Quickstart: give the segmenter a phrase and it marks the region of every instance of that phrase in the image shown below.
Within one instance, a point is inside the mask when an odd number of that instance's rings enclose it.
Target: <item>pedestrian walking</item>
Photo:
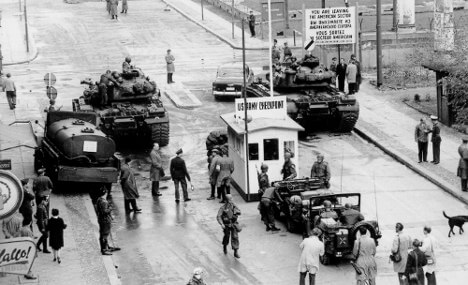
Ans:
[[[112,251],[117,250],[121,249],[117,247],[110,247],[108,240],[110,233],[111,235],[112,217],[111,215],[112,209],[105,197],[107,193],[107,189],[103,186],[100,190],[99,195],[100,195],[96,202],[96,211],[99,227],[99,239],[101,251],[101,255],[112,255]]]
[[[35,178],[33,182],[33,191],[35,195],[36,205],[38,207],[43,197],[48,197],[53,189],[53,184],[51,180],[48,176],[45,175],[45,169],[43,168],[38,170],[38,177]],[[47,206],[47,211],[49,208],[49,206]]]
[[[357,67],[354,60],[351,59],[348,64],[347,68],[346,69],[346,77],[348,84],[348,94],[352,94],[356,93],[357,89]]]
[[[317,159],[314,163],[311,169],[311,173],[310,177],[313,178],[319,178],[321,183],[322,183],[327,189],[331,187],[329,182],[331,177],[330,168],[328,164],[324,159],[324,155],[322,154],[317,154]]]
[[[405,277],[407,258],[408,260],[408,252],[412,246],[412,242],[411,237],[407,234],[403,232],[404,227],[402,223],[397,223],[395,227],[396,235],[393,241],[391,252],[392,256],[399,256],[399,261],[393,261],[393,265],[394,271],[398,274],[399,284],[402,285],[407,285],[406,275]]]
[[[354,60],[354,64],[355,64],[357,69],[356,78],[356,87],[355,91],[358,92],[360,88],[360,84],[362,83],[361,66],[360,62],[359,62],[354,54],[352,54],[351,57],[352,60]]]
[[[19,209],[19,214],[20,212],[23,217],[23,221],[26,223],[31,225],[31,230],[33,229],[32,225],[33,217],[33,208],[34,194],[31,193],[28,189],[28,185],[29,179],[22,179],[21,181],[23,188],[23,200],[21,205]]]
[[[283,203],[283,199],[281,197],[278,192],[278,183],[273,187],[268,187],[263,194],[261,198],[260,205],[260,211],[262,220],[266,226],[266,231],[279,231],[280,229],[275,226],[274,209],[274,205],[276,202]]]
[[[281,173],[283,176],[283,180],[287,180],[294,179],[297,175],[295,167],[295,165],[292,161],[291,159],[292,157],[292,153],[286,151],[284,155],[285,161],[282,168]]]
[[[4,78],[2,84],[2,86],[3,90],[6,91],[6,95],[8,104],[9,104],[10,110],[14,110],[16,107],[16,87],[14,82],[11,78],[11,74],[7,72],[5,80]]]
[[[254,15],[252,10],[251,10],[248,18],[249,28],[251,33],[251,37],[255,37],[256,36],[255,29],[255,21],[256,23],[255,15]]]
[[[112,19],[114,19],[118,20],[118,0],[110,0],[110,13],[112,17]]]
[[[37,243],[37,247],[38,251],[42,251],[44,253],[52,253],[48,250],[47,246],[48,232],[47,224],[49,219],[48,204],[48,196],[42,196],[39,203],[36,214],[37,222],[37,226],[41,234],[41,236],[38,241]],[[41,250],[41,245],[43,246]]]
[[[209,158],[208,157],[209,162],[208,166],[209,176],[209,181],[211,189],[211,193],[210,197],[207,198],[207,200],[211,200],[215,199],[216,185],[218,173],[216,170],[216,164],[218,159],[220,158],[219,153],[219,149],[215,148],[211,149],[211,154]],[[221,196],[221,194],[218,190],[218,200]]]
[[[402,276],[407,279],[409,285],[425,285],[423,266],[427,265],[427,260],[424,253],[420,250],[421,242],[417,239],[413,239],[412,246],[413,250],[408,254],[408,258],[405,271],[405,276]]]
[[[377,273],[377,265],[375,260],[376,248],[375,240],[368,236],[366,228],[360,227],[359,229],[360,237],[354,241],[353,254],[356,258],[355,265],[360,269],[361,273],[356,275],[357,285],[376,285],[375,280]]]
[[[464,136],[462,139],[462,144],[458,147],[458,152],[460,156],[457,172],[457,176],[460,177],[461,181],[461,190],[464,192],[468,191],[467,189],[468,175],[468,136]]]
[[[195,268],[193,272],[192,278],[191,278],[187,284],[188,285],[206,285],[206,284],[203,279],[204,271],[202,268]]]
[[[418,155],[419,163],[423,162],[427,162],[428,137],[428,132],[429,134],[430,130],[423,117],[422,119],[421,117],[420,122],[416,127],[415,130],[415,141],[417,142],[418,146]]]
[[[427,265],[423,267],[427,281],[427,285],[436,285],[436,278],[435,274],[436,268],[436,256],[435,252],[438,247],[438,243],[434,236],[430,235],[432,230],[430,226],[425,226],[423,230],[425,237],[422,242],[421,251],[425,254],[427,261]]]
[[[60,265],[61,262],[60,251],[64,244],[63,232],[67,226],[59,215],[59,209],[52,209],[51,211],[52,217],[48,221],[47,228],[49,232],[49,244],[53,251],[53,257],[54,255],[53,262],[57,261]]]
[[[432,134],[431,139],[433,151],[433,161],[430,161],[435,164],[439,164],[440,160],[440,149],[441,139],[440,132],[440,128],[438,124],[438,117],[433,115],[431,115],[431,119],[433,124],[432,131],[431,129]]]
[[[110,15],[111,11],[111,5],[110,1],[112,0],[106,0],[106,9],[109,15]]]
[[[173,182],[174,180],[175,192],[175,199],[176,203],[179,203],[180,197],[179,188],[179,184],[181,185],[183,193],[184,201],[186,202],[192,200],[188,196],[187,188],[187,184],[186,177],[190,183],[191,179],[186,167],[185,161],[181,157],[183,150],[179,149],[176,153],[177,156],[171,160],[170,165],[170,171]]]
[[[218,193],[221,193],[221,199],[220,203],[226,203],[226,195],[230,193],[230,186],[231,176],[234,170],[234,163],[233,159],[228,156],[228,149],[224,148],[222,150],[222,157],[216,160],[215,170],[218,174],[217,176],[217,180],[216,184],[218,189]]]
[[[122,9],[121,13],[123,13],[127,14],[128,8],[128,0],[122,0]]]
[[[159,150],[159,144],[155,143],[154,142],[153,148],[150,153],[151,164],[150,173],[150,179],[152,182],[152,195],[155,196],[161,196],[162,194],[159,189],[160,185],[159,186],[160,182],[165,175],[162,165],[162,159]]]
[[[298,268],[299,274],[299,285],[305,285],[305,280],[308,273],[309,275],[309,285],[315,285],[316,274],[318,273],[320,263],[319,258],[325,254],[324,246],[323,242],[318,239],[321,233],[320,229],[314,228],[311,232],[311,236],[304,238],[300,245],[301,250],[302,250]]]
[[[340,62],[337,66],[336,71],[338,82],[338,89],[342,92],[344,92],[345,88],[345,83],[346,75],[347,65],[344,58],[342,58],[341,57]]]
[[[224,234],[222,243],[223,245],[223,250],[224,254],[227,254],[227,247],[231,238],[231,245],[234,252],[234,257],[241,258],[238,252],[239,248],[239,236],[238,234],[241,230],[240,226],[238,222],[238,217],[241,213],[240,209],[234,204],[232,196],[228,193],[225,198],[226,203],[222,206],[220,208],[217,215],[217,222],[221,225]]]
[[[120,179],[122,191],[124,195],[124,206],[126,214],[128,214],[132,211],[139,214],[142,210],[137,206],[136,199],[139,198],[139,195],[134,175],[129,164],[132,160],[128,157],[126,157],[122,166],[121,169]]]
[[[165,57],[165,60],[167,64],[167,82],[168,84],[175,83],[173,80],[173,73],[175,72],[175,68],[174,64],[175,58],[171,53],[171,51],[169,48]]]

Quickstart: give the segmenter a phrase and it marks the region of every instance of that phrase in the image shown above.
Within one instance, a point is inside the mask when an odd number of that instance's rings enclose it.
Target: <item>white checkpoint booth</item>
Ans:
[[[280,180],[282,180],[281,170],[284,163],[284,157],[285,149],[291,150],[295,153],[293,161],[299,173],[298,148],[298,132],[305,130],[287,115],[286,96],[276,96],[274,97],[248,98],[246,106],[247,108],[248,128],[248,160],[246,160],[246,135],[244,118],[245,114],[244,103],[244,99],[236,99],[235,104],[235,112],[221,115],[222,120],[227,124],[229,155],[234,161],[235,170],[232,175],[232,184],[246,201],[254,201],[258,200],[258,188],[257,169],[261,172],[260,168],[263,162],[269,166],[268,174],[270,182]],[[249,187],[247,187],[247,171],[246,162],[248,162],[249,170]]]

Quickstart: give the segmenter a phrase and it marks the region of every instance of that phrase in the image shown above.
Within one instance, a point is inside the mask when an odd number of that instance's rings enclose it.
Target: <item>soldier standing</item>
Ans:
[[[462,144],[458,147],[458,152],[460,156],[459,163],[457,171],[457,176],[460,177],[461,181],[461,190],[465,192],[468,191],[467,189],[468,173],[468,136],[464,136],[462,140]]]
[[[347,65],[345,62],[344,58],[341,58],[340,62],[337,66],[336,70],[338,81],[338,89],[342,92],[344,92],[345,88],[345,83],[346,75]]]
[[[179,149],[176,153],[177,156],[171,160],[170,165],[170,170],[171,176],[174,182],[175,190],[175,200],[178,204],[180,199],[179,188],[179,184],[181,184],[182,189],[185,202],[192,200],[188,196],[187,188],[187,184],[186,177],[190,183],[191,179],[186,167],[185,161],[181,157],[183,150]]]
[[[125,73],[131,73],[131,69],[134,67],[131,65],[131,59],[130,57],[126,57],[124,62],[122,64],[122,72]]]
[[[231,194],[226,194],[226,201],[224,205],[220,207],[217,216],[217,221],[221,226],[223,230],[224,234],[222,243],[223,245],[223,250],[224,254],[227,254],[227,247],[229,243],[229,239],[231,238],[231,245],[234,252],[234,257],[239,258],[241,257],[238,253],[239,245],[239,239],[238,232],[240,232],[240,227],[238,223],[238,217],[241,213],[240,209],[233,203]]]
[[[36,204],[38,207],[43,197],[49,196],[53,188],[53,184],[51,180],[48,176],[45,175],[45,169],[43,168],[38,170],[38,174],[39,176],[34,179],[33,184],[33,191],[35,195]]]
[[[291,159],[292,155],[290,152],[285,152],[284,157],[285,157],[285,161],[282,168],[281,172],[283,175],[283,180],[287,180],[294,179],[297,175],[295,168],[295,166]]]
[[[216,162],[215,169],[218,173],[217,180],[218,196],[220,192],[223,200],[219,203],[226,203],[226,194],[230,194],[230,185],[231,175],[234,170],[234,163],[233,159],[228,156],[228,150],[224,148],[222,150],[222,156]]]
[[[164,175],[164,172],[162,166],[162,161],[161,156],[159,152],[159,144],[155,143],[154,142],[153,148],[150,154],[151,162],[150,175],[150,179],[152,182],[152,195],[155,196],[159,196],[163,195],[160,192],[159,188],[159,184],[161,179]]]
[[[281,229],[276,228],[275,223],[273,208],[273,204],[277,201],[283,203],[282,199],[278,192],[278,186],[277,184],[273,187],[268,187],[263,194],[261,199],[260,206],[260,210],[262,218],[266,226],[266,231],[278,231]]]
[[[424,162],[422,161],[427,162],[427,158],[428,138],[428,134],[430,131],[428,126],[423,118],[420,118],[420,123],[416,126],[415,131],[415,140],[418,144],[418,155],[419,163]]]
[[[99,239],[101,250],[102,255],[112,255],[111,251],[120,249],[116,248],[109,247],[108,238],[111,232],[111,227],[112,217],[111,215],[112,209],[109,204],[105,197],[107,191],[105,187],[100,188],[101,193],[100,197],[96,200],[96,211],[99,227]]]
[[[267,188],[270,187],[269,178],[267,173],[268,171],[268,165],[262,163],[261,168],[261,174],[260,172],[259,174],[257,169],[257,174],[258,178],[259,188],[258,192],[260,197],[261,197]]]
[[[430,161],[435,164],[439,164],[440,160],[440,147],[441,139],[440,132],[440,128],[438,125],[438,117],[431,114],[431,118],[433,125],[432,131],[431,129],[432,135],[431,139],[433,150],[433,161]]]
[[[217,179],[218,173],[215,168],[216,168],[216,164],[218,159],[220,158],[219,153],[219,149],[215,148],[214,147],[211,151],[211,157],[208,158],[209,162],[208,168],[209,172],[209,180],[211,188],[211,193],[210,197],[207,198],[207,200],[211,200],[215,199],[215,195]],[[221,194],[218,190],[218,198],[220,198]]]
[[[253,15],[253,11],[250,11],[249,18],[248,18],[250,33],[251,31],[251,37],[255,37],[256,36],[255,31],[255,15]]]
[[[168,49],[165,58],[167,65],[167,82],[168,84],[175,83],[172,78],[173,78],[173,73],[175,72],[175,68],[174,64],[175,58],[171,53],[171,51],[172,50]]]
[[[330,169],[327,162],[324,161],[324,155],[322,154],[318,154],[317,156],[317,160],[313,165],[311,171],[311,177],[316,177],[320,179],[323,184],[327,189],[331,187],[329,181],[331,176],[330,171]]]

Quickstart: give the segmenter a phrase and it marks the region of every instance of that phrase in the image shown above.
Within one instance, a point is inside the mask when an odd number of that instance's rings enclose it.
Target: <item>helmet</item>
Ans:
[[[267,164],[262,164],[261,166],[261,170],[268,170],[268,168],[269,168]]]
[[[128,64],[129,63],[131,62],[131,58],[130,57],[126,57],[125,60]]]
[[[302,203],[302,199],[299,197],[301,196],[295,195],[291,197],[290,200],[292,203],[296,204],[300,204]]]
[[[307,200],[302,200],[302,206],[304,207],[308,207],[310,205],[310,201],[306,199]]]
[[[332,203],[328,200],[326,200],[323,202],[323,206],[326,208],[331,208]]]

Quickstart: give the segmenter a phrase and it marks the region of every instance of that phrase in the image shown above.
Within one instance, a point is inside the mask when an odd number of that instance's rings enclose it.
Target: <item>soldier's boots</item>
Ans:
[[[234,257],[236,258],[240,258],[240,254],[239,256],[238,251],[236,248],[234,251]]]
[[[224,254],[227,254],[227,245],[223,245],[223,250]]]

